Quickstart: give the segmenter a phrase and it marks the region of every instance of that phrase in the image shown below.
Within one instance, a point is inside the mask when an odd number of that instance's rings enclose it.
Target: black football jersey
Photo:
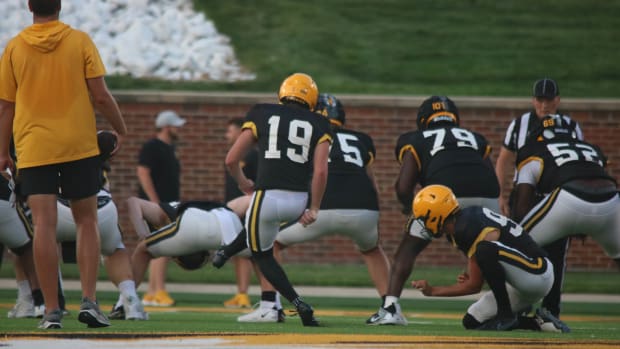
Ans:
[[[587,142],[574,139],[569,140],[545,141],[528,143],[525,147],[520,150],[517,157],[518,168],[520,168],[528,162],[534,160],[542,162],[542,172],[537,185],[537,191],[541,193],[548,193],[565,183],[574,179],[595,178],[602,178],[615,180],[607,174],[604,167],[606,166],[606,158],[600,148]]]
[[[463,128],[453,126],[449,127],[414,131],[403,134],[398,139],[395,151],[396,158],[401,162],[404,155],[408,151],[412,153],[417,164],[420,174],[419,181],[422,186],[433,184],[440,184],[450,187],[457,197],[478,197],[495,198],[499,196],[499,184],[494,170],[488,166],[484,162],[491,152],[491,148],[485,138],[481,135]]]
[[[321,205],[321,209],[359,209],[378,210],[378,196],[371,179],[367,174],[366,167],[375,159],[376,151],[372,138],[365,133],[339,128],[332,133],[334,137],[329,156],[329,172],[326,190]]]
[[[316,145],[326,140],[331,142],[332,137],[327,119],[311,111],[293,106],[276,104],[257,104],[247,113],[242,129],[251,129],[257,141],[258,155],[258,171],[255,183],[255,188],[260,190],[277,189],[297,191],[307,191],[312,170],[312,162]]]
[[[520,225],[510,219],[487,208],[478,206],[473,206],[463,209],[457,213],[454,241],[458,249],[462,251],[467,257],[471,257],[476,251],[477,243],[483,240],[485,235],[494,230],[499,230],[500,234],[498,242],[509,248],[513,249],[530,258],[545,257],[546,253],[536,244]]]

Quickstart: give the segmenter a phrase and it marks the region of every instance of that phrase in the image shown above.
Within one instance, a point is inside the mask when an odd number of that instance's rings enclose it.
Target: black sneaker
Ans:
[[[281,307],[280,309],[278,309],[278,322],[280,323],[285,322],[286,316],[284,311]]]
[[[100,310],[98,304],[85,297],[84,297],[80,306],[80,311],[78,316],[78,320],[83,323],[87,324],[89,328],[94,328],[111,326],[109,320]]]
[[[509,331],[517,328],[519,323],[518,318],[514,313],[510,316],[506,317],[501,317],[497,316],[485,322],[477,328],[478,330],[495,331]]]
[[[55,309],[51,311],[44,315],[37,328],[44,329],[58,329],[62,328],[61,319],[62,321],[62,311],[59,309]]]
[[[212,259],[212,265],[218,269],[222,267],[227,261],[230,257],[226,255],[226,254],[222,248],[221,248],[217,250],[216,250]]]
[[[112,311],[108,314],[108,318],[112,320],[124,320],[127,318],[126,317],[123,305],[122,304],[118,306],[113,306],[113,307]]]
[[[313,315],[314,311],[310,305],[304,302],[301,302],[297,307],[297,312],[299,315],[301,319],[303,326],[315,327],[320,326],[319,322],[315,319]]]

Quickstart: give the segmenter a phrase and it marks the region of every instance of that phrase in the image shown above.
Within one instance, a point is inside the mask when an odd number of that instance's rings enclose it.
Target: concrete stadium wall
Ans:
[[[129,244],[135,243],[135,234],[127,218],[125,199],[137,192],[137,178],[135,174],[138,153],[142,143],[155,134],[154,117],[161,109],[174,109],[189,121],[182,130],[178,152],[182,165],[182,200],[203,199],[222,200],[224,193],[224,158],[228,148],[224,136],[228,118],[244,116],[252,105],[259,102],[275,102],[276,94],[166,92],[113,91],[128,125],[129,134],[122,150],[113,160],[111,178],[113,194],[119,208],[125,241]],[[402,215],[392,187],[399,168],[394,156],[394,145],[399,134],[414,129],[417,108],[425,96],[375,96],[339,95],[347,111],[347,126],[371,134],[377,149],[375,169],[380,189],[381,213],[380,229],[384,248],[391,259],[401,238],[406,217]],[[586,139],[602,147],[610,159],[610,171],[617,179],[620,172],[620,137],[616,134],[620,129],[620,100],[563,99],[560,108],[582,124]],[[505,130],[511,120],[529,109],[531,104],[530,98],[453,97],[460,110],[462,126],[475,130],[488,138],[494,150],[492,154],[494,161],[499,151]],[[285,250],[286,262],[345,263],[363,263],[354,245],[345,238],[333,237]],[[569,253],[569,268],[573,270],[581,269],[612,270],[613,262],[591,238],[574,240]],[[417,265],[462,265],[464,257],[445,241],[433,241],[417,260]],[[100,127],[110,129],[109,125],[99,118]]]

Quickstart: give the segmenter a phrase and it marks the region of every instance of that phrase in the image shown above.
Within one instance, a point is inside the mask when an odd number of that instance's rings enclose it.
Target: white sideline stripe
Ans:
[[[296,291],[303,296],[338,297],[347,298],[351,297],[362,298],[380,298],[374,288],[362,287],[333,287],[311,286],[295,286]],[[236,293],[236,285],[232,284],[204,284],[182,283],[166,283],[167,290],[172,293],[190,293],[223,294],[232,295]],[[563,302],[606,303],[620,303],[620,294],[575,294],[569,293],[563,295]],[[425,297],[417,290],[405,288],[402,293],[401,299],[433,299],[456,300],[477,300],[481,295],[473,295],[458,297]],[[97,290],[104,291],[115,291],[116,287],[110,282],[100,280],[97,284]],[[63,285],[66,290],[80,290],[80,285],[79,280],[63,280]],[[0,289],[16,289],[16,284],[14,279],[0,279]],[[260,288],[256,285],[251,285],[248,294],[256,296],[260,295]],[[147,284],[143,283],[138,289],[142,292],[146,291]]]

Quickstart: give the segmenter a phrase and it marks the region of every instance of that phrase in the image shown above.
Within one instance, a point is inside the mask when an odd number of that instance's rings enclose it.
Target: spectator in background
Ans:
[[[249,286],[252,268],[252,264],[249,258],[242,256],[235,256],[233,259],[235,266],[235,270],[237,285],[237,294],[230,299],[224,302],[225,307],[238,308],[247,308],[251,306],[251,302],[248,293]],[[241,163],[242,169],[247,178],[253,181],[256,179],[257,165],[257,153],[256,148],[252,148],[247,154]],[[244,118],[234,118],[228,121],[227,130],[225,136],[229,146],[232,146],[241,133],[241,128],[244,122]],[[234,199],[245,195],[239,188],[237,184],[227,171],[225,171],[226,175],[225,180],[225,202],[229,202]]]
[[[58,253],[56,248],[57,200],[58,194],[70,201],[71,210],[76,224],[78,240],[77,254],[82,290],[82,300],[78,320],[92,327],[110,326],[109,320],[100,310],[96,300],[96,284],[99,267],[99,233],[97,225],[97,193],[100,187],[100,162],[96,131],[95,107],[102,114],[119,134],[119,145],[127,130],[118,106],[108,90],[104,79],[105,69],[96,47],[88,35],[59,21],[61,0],[28,0],[29,8],[33,15],[33,25],[26,28],[8,43],[0,61],[0,170],[15,169],[9,154],[9,144],[12,133],[15,142],[21,195],[25,196],[32,211],[34,227],[34,256],[36,270],[46,305],[46,313],[38,326],[43,329],[61,328],[62,313],[58,303]]]
[[[140,198],[148,200],[157,204],[180,201],[180,177],[181,167],[175,151],[179,129],[187,122],[175,112],[171,110],[164,110],[157,115],[155,123],[157,130],[156,136],[144,144],[139,155],[139,163],[137,169],[137,174],[140,186],[138,194]],[[150,265],[149,285],[147,293],[143,298],[144,305],[157,306],[172,306],[175,302],[170,296],[165,288],[166,271],[169,258],[163,257],[152,261]]]

